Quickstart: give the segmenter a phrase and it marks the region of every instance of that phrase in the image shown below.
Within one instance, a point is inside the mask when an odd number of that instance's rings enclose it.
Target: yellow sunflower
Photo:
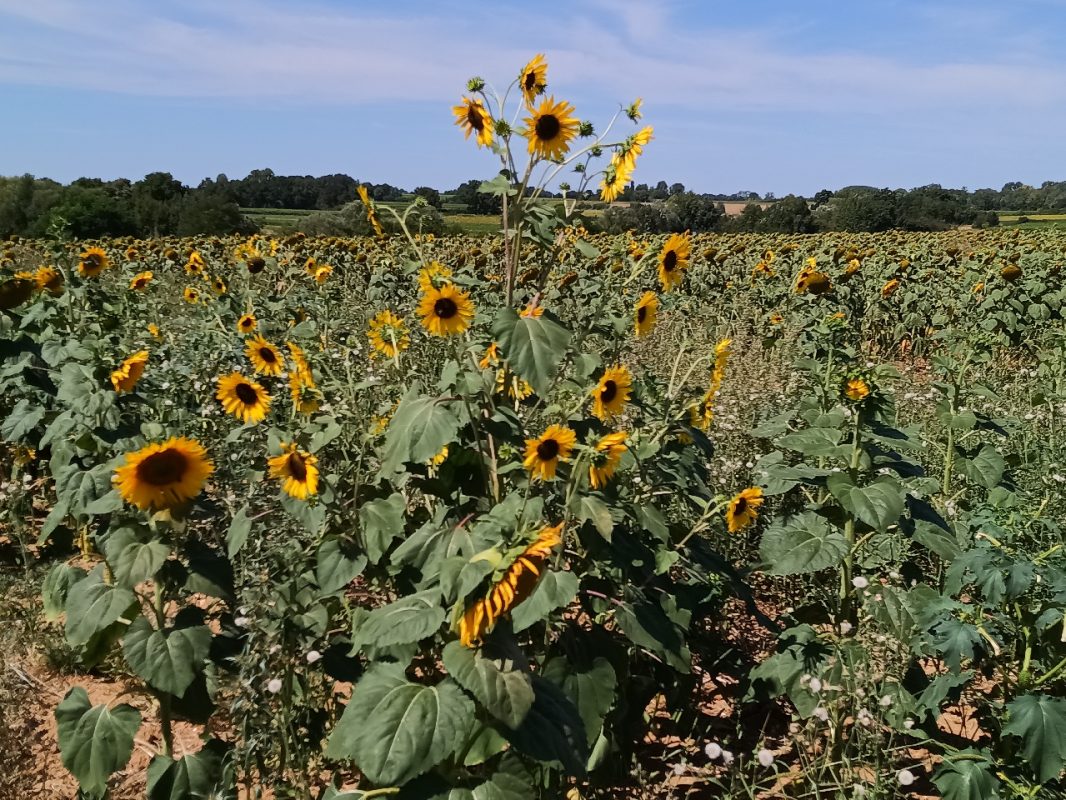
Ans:
[[[249,334],[257,328],[257,320],[253,313],[246,313],[239,318],[236,325],[237,330],[241,333],[245,334]]]
[[[317,494],[318,488],[319,471],[317,467],[317,458],[309,453],[298,449],[295,443],[282,444],[283,451],[280,455],[269,458],[268,463],[271,477],[281,480],[283,489],[289,496],[303,501],[313,495]]]
[[[472,133],[476,134],[476,141],[479,147],[491,145],[493,138],[493,120],[480,99],[463,97],[461,104],[453,107],[453,113],[457,119],[455,124],[465,129],[465,138],[469,138]]]
[[[190,304],[197,304],[200,296],[198,290],[192,287],[186,287],[183,293],[183,297],[186,302]]]
[[[595,446],[592,463],[589,468],[589,480],[593,489],[602,489],[613,476],[620,462],[623,455],[628,449],[625,444],[626,432],[615,432],[602,437]]]
[[[364,185],[360,184],[357,188],[357,193],[366,210],[368,222],[371,224],[376,236],[381,239],[385,238],[385,232],[377,215],[375,207],[369,196],[368,191]]]
[[[764,502],[763,489],[756,487],[752,487],[743,490],[731,499],[726,509],[725,516],[729,532],[734,533],[744,530],[756,521],[758,514],[758,510]]]
[[[636,305],[634,315],[635,336],[640,337],[650,334],[656,325],[659,306],[657,295],[651,291],[646,291]]]
[[[249,340],[246,345],[245,353],[251,362],[256,373],[260,373],[275,377],[280,376],[284,369],[285,362],[279,350],[260,335]]]
[[[194,250],[190,255],[188,261],[185,266],[185,271],[191,275],[202,275],[205,268],[205,263],[201,254]]]
[[[133,278],[131,280],[129,286],[130,290],[138,291],[142,291],[146,289],[153,278],[153,273],[150,271],[146,271],[138,274]]]
[[[306,416],[313,414],[319,409],[322,399],[321,392],[317,389],[312,374],[308,368],[291,370],[288,375],[291,396],[294,409],[299,413]]]
[[[631,178],[631,172],[625,163],[612,160],[611,164],[604,170],[603,177],[600,186],[601,199],[605,202],[612,203],[622,194]]]
[[[115,470],[114,482],[124,500],[144,510],[169,508],[191,499],[200,493],[207,478],[214,470],[204,448],[196,440],[180,437],[173,437],[162,443],[151,444],[139,450],[125,454],[125,463]]]
[[[154,339],[159,340],[163,338],[160,330],[158,326],[152,322],[147,325],[147,330]]]
[[[889,298],[895,293],[900,285],[900,281],[894,278],[884,284],[881,290],[881,294],[882,298]]]
[[[380,354],[388,358],[395,358],[398,353],[408,349],[410,342],[406,324],[403,319],[388,310],[382,310],[370,321],[367,335],[372,348],[371,357]]]
[[[555,160],[562,159],[568,151],[570,141],[578,134],[579,120],[572,116],[575,108],[566,101],[556,102],[552,96],[543,101],[536,109],[531,109],[531,116],[525,119],[526,127],[524,134],[528,140],[528,152],[542,159]]]
[[[557,425],[551,425],[538,438],[526,440],[524,465],[534,479],[538,478],[544,481],[553,480],[560,461],[567,461],[576,441],[576,433],[568,427]]]
[[[99,247],[90,247],[81,253],[78,268],[79,275],[85,278],[96,277],[111,264],[105,251]]]
[[[64,290],[64,278],[61,272],[51,266],[42,266],[34,273],[34,279],[37,285],[38,291],[46,291],[53,296],[58,296],[62,294]]]
[[[519,554],[500,579],[492,585],[486,593],[467,607],[458,622],[459,641],[466,647],[475,647],[493,628],[497,620],[506,615],[516,606],[530,596],[538,584],[554,548],[561,544],[562,523],[555,526],[543,528],[533,543]]]
[[[521,92],[527,106],[532,107],[534,100],[546,91],[547,83],[547,63],[543,54],[537,54],[522,70],[518,79]]]
[[[220,277],[216,277],[212,279],[211,283],[213,291],[218,295],[224,295],[227,291],[227,286],[224,280]]]
[[[631,375],[626,367],[621,365],[617,365],[606,370],[596,387],[592,391],[593,404],[592,413],[602,421],[609,421],[620,414],[631,393],[632,381]]]
[[[421,318],[421,323],[428,333],[435,336],[445,336],[463,333],[469,327],[474,315],[474,306],[467,293],[460,290],[450,283],[437,288],[424,289],[417,311]]]
[[[668,238],[659,254],[658,275],[664,291],[669,291],[681,283],[683,279],[683,270],[688,267],[691,254],[691,240],[687,233],[683,235],[674,233]]]
[[[318,267],[317,260],[313,257],[308,257],[304,263],[304,267],[305,271],[308,275],[313,277],[315,272]]]
[[[871,391],[869,386],[866,381],[861,378],[856,377],[848,379],[845,385],[844,393],[847,398],[855,402],[860,402],[870,395]]]
[[[132,391],[136,384],[142,376],[148,360],[148,351],[142,350],[124,359],[118,368],[111,373],[110,379],[115,392],[119,394]]]
[[[318,267],[314,271],[313,276],[316,282],[320,285],[324,285],[333,271],[333,267],[328,265],[323,265]]]
[[[647,126],[628,138],[617,150],[613,159],[624,167],[630,174],[635,167],[637,158],[642,154],[644,148],[653,138],[653,126]]]
[[[216,397],[222,404],[226,412],[246,423],[257,423],[263,420],[270,409],[271,399],[266,390],[258,383],[246,378],[237,371],[219,379]]]

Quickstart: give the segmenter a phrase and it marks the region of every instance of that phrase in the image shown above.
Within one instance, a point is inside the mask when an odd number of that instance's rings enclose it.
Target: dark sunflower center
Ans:
[[[637,309],[637,321],[640,323],[644,323],[647,317],[647,307],[643,306]]]
[[[260,358],[265,362],[269,364],[274,364],[277,360],[275,353],[270,348],[260,348],[259,353]]]
[[[663,261],[663,267],[665,271],[670,272],[676,268],[678,259],[676,251],[671,250],[664,254]]]
[[[248,271],[254,274],[262,270],[265,266],[265,260],[260,257],[254,257],[247,262]]]
[[[484,121],[480,111],[476,106],[469,106],[467,110],[467,122],[473,129],[480,132],[484,127]]]
[[[136,470],[137,479],[150,485],[160,487],[180,482],[189,466],[186,456],[179,451],[172,449],[168,449],[149,456],[139,463]]]
[[[745,513],[748,504],[746,498],[740,497],[735,501],[734,514],[738,515]]]
[[[538,139],[542,141],[552,141],[559,135],[562,126],[558,118],[552,114],[544,114],[539,117],[535,124],[535,132]]]
[[[301,482],[305,481],[307,477],[307,470],[305,460],[299,453],[294,452],[289,455],[288,466],[290,473],[294,479]]]
[[[99,267],[102,263],[102,258],[99,254],[91,253],[85,260],[93,267]]]
[[[548,461],[556,458],[561,450],[557,440],[549,438],[539,443],[536,450],[538,459],[542,461]]]
[[[450,319],[458,314],[458,307],[454,300],[446,297],[441,297],[434,303],[434,312],[437,317],[445,320]]]
[[[531,70],[525,74],[523,85],[526,91],[529,92],[533,91],[537,87],[536,76],[536,72]]]
[[[239,400],[246,405],[253,405],[257,403],[259,399],[257,391],[248,383],[238,383],[234,391]]]
[[[617,396],[618,392],[617,384],[612,379],[604,382],[603,386],[600,392],[600,398],[602,402],[609,403]]]
[[[245,318],[240,322],[242,328],[249,328],[253,325],[252,320]]]

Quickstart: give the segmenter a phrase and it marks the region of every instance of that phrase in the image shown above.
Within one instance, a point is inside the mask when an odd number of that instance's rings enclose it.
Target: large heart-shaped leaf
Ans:
[[[812,512],[806,512],[796,517],[775,523],[764,533],[760,547],[760,556],[767,565],[767,571],[774,575],[787,575],[808,573],[837,566],[847,552],[848,546],[842,533],[828,524],[825,519]]]
[[[101,567],[97,567],[85,578],[76,583],[68,592],[66,604],[66,638],[71,645],[78,646],[85,645],[96,635],[121,619],[130,619],[137,607],[136,597],[130,590],[103,583]]]
[[[944,761],[933,776],[933,782],[941,792],[943,800],[998,800],[1001,796],[999,792],[1000,781],[993,773],[991,763],[986,760],[957,759]],[[965,751],[959,755],[971,755],[970,751]]]
[[[1058,776],[1066,765],[1066,700],[1045,695],[1024,695],[1007,704],[1008,721],[1003,730],[1004,735],[1019,737],[1021,741],[1021,751],[1040,782],[1044,783]]]
[[[879,531],[885,531],[899,520],[905,505],[905,494],[900,485],[890,478],[884,478],[865,486],[856,485],[846,472],[834,473],[827,478],[827,487],[831,493],[851,515]]]
[[[389,426],[384,447],[382,471],[388,474],[397,471],[406,463],[425,463],[441,452],[443,447],[452,442],[459,427],[459,420],[449,407],[448,402],[439,398],[419,395],[417,384],[412,387],[396,409]]]
[[[121,528],[111,533],[106,542],[105,551],[118,583],[124,587],[132,589],[138,584],[154,576],[166,560],[171,551],[168,545],[148,534],[128,528]]]
[[[533,703],[534,697],[530,673],[515,669],[505,669],[503,664],[493,659],[485,658],[475,650],[465,647],[456,641],[452,641],[443,649],[443,661],[445,669],[463,688],[470,692],[489,713],[509,727],[516,728],[521,724]]]
[[[82,687],[75,687],[68,692],[55,711],[62,764],[75,776],[84,794],[101,798],[105,793],[109,776],[127,764],[132,753],[135,734],[141,723],[141,714],[129,704],[123,704],[110,708],[104,705],[92,707],[86,692]]]
[[[568,772],[579,775],[584,773],[588,757],[587,737],[582,719],[573,703],[562,690],[550,681],[537,675],[531,677],[534,694],[534,702],[521,725],[514,729],[505,729],[503,733],[517,750],[542,761],[559,761]]]
[[[572,602],[578,591],[579,580],[573,572],[565,571],[551,571],[544,575],[531,595],[513,609],[512,620],[515,632],[520,632],[543,619],[556,609],[566,607]]]
[[[395,493],[387,498],[372,500],[360,507],[359,516],[369,559],[376,564],[394,539],[404,532],[404,512],[406,503],[402,494]]]
[[[432,590],[410,595],[369,612],[354,631],[355,647],[386,647],[417,642],[435,633],[443,623],[446,612],[440,604],[440,591]]]
[[[319,547],[316,556],[315,574],[317,583],[324,593],[331,594],[344,588],[353,580],[361,574],[367,563],[366,556],[353,552],[353,544],[338,537],[327,537]]]
[[[166,631],[155,630],[143,615],[133,623],[121,643],[127,662],[136,674],[157,690],[177,696],[182,696],[200,670],[209,650],[212,635],[210,629],[203,625]]]
[[[501,308],[492,324],[492,331],[503,355],[516,373],[540,393],[547,391],[566,352],[571,335],[549,311],[537,316],[520,316],[513,308]]]

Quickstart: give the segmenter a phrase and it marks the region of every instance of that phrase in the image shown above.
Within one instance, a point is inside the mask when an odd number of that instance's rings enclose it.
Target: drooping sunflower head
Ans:
[[[613,160],[604,171],[600,186],[601,199],[605,202],[610,203],[614,202],[625,189],[631,178],[631,170],[625,162]]]
[[[620,414],[631,395],[632,379],[628,369],[622,365],[616,365],[606,370],[597,385],[592,391],[593,406],[592,413],[602,421],[610,421]]]
[[[366,211],[368,221],[371,225],[376,236],[380,239],[385,238],[385,232],[377,215],[376,209],[373,202],[369,196],[368,190],[363,184],[357,185],[357,193]]]
[[[424,289],[418,308],[418,313],[421,318],[421,323],[428,333],[435,336],[445,336],[461,334],[469,327],[474,316],[474,306],[467,293],[449,283],[437,288]]]
[[[135,291],[145,291],[153,278],[153,273],[150,271],[146,271],[138,274],[130,280],[129,289]]]
[[[120,394],[132,391],[135,386],[142,376],[148,360],[148,351],[142,350],[124,359],[118,368],[111,373],[110,379],[115,392]]]
[[[291,369],[288,376],[291,396],[294,409],[299,413],[305,416],[309,416],[318,410],[322,401],[322,394],[316,387],[312,373],[306,366]]]
[[[589,469],[589,480],[593,489],[601,489],[610,481],[618,467],[624,454],[628,449],[625,443],[626,432],[615,432],[604,436],[595,445]]]
[[[216,397],[222,404],[225,411],[245,423],[257,423],[263,420],[270,409],[271,398],[267,391],[258,383],[246,378],[238,372],[234,372],[219,379]]]
[[[261,336],[256,336],[247,342],[245,352],[251,362],[256,373],[276,377],[282,374],[285,364],[284,359],[277,347],[266,340]]]
[[[20,306],[32,297],[37,287],[36,281],[32,279],[19,277],[12,277],[0,283],[0,309],[9,310]]]
[[[763,490],[758,487],[752,487],[743,490],[731,499],[727,507],[725,514],[728,529],[730,533],[735,533],[745,529],[755,522],[758,516],[758,509],[764,504]]]
[[[525,119],[526,128],[524,134],[528,141],[528,152],[537,157],[549,160],[561,160],[569,150],[570,141],[578,134],[579,120],[573,116],[575,108],[566,101],[555,101],[552,96],[542,101],[536,109],[531,109],[531,115]]]
[[[36,283],[39,291],[46,291],[53,296],[58,296],[63,294],[64,290],[64,278],[62,273],[58,270],[51,266],[42,266],[35,272],[34,277]]]
[[[206,480],[214,468],[204,449],[196,440],[176,436],[162,443],[151,444],[139,450],[125,454],[125,463],[116,469],[114,479],[117,488],[124,500],[144,510],[170,508],[193,498],[201,491]]]
[[[464,138],[469,138],[471,133],[475,134],[476,141],[479,147],[491,145],[493,138],[493,120],[480,99],[463,97],[461,104],[453,107],[453,113],[456,118],[455,124],[464,129]]]
[[[239,332],[245,334],[251,334],[257,327],[257,320],[253,313],[246,313],[239,318],[236,327]]]
[[[658,275],[664,291],[669,291],[681,283],[683,279],[683,271],[688,267],[691,254],[691,240],[688,234],[678,234],[674,233],[668,238],[659,254],[658,269]]]
[[[620,164],[631,174],[635,167],[638,157],[642,154],[643,150],[653,138],[654,130],[652,126],[647,126],[626,139],[617,150],[612,160]]]
[[[104,270],[108,268],[110,264],[107,254],[102,248],[94,246],[88,248],[81,253],[78,271],[80,276],[86,278],[96,277]]]
[[[295,499],[304,500],[318,492],[319,473],[316,457],[310,453],[300,450],[295,443],[282,444],[282,454],[269,458],[268,463],[271,477],[282,481],[282,490]]]
[[[563,461],[568,461],[576,440],[576,433],[568,427],[557,425],[550,425],[538,438],[526,440],[524,465],[532,478],[544,481],[553,480],[559,463]]]
[[[387,358],[395,358],[398,353],[408,349],[410,340],[406,324],[403,319],[388,310],[383,310],[374,316],[370,321],[367,335],[372,349],[371,356],[381,355]]]
[[[657,317],[659,306],[659,301],[656,294],[651,291],[646,291],[636,305],[634,313],[634,322],[635,336],[640,337],[645,336],[651,333],[657,323]]]
[[[531,107],[536,98],[544,93],[547,87],[547,64],[544,54],[537,54],[522,70],[518,78],[520,88],[526,105]]]

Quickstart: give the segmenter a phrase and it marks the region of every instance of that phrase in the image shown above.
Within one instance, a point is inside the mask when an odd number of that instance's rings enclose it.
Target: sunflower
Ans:
[[[173,437],[162,443],[151,444],[137,451],[125,454],[125,463],[115,470],[114,482],[124,500],[144,510],[169,508],[199,495],[207,478],[214,470],[204,448],[196,440],[180,437]]]
[[[642,154],[644,148],[653,138],[653,126],[647,126],[635,134],[627,138],[615,153],[613,160],[623,166],[630,174],[635,167],[637,158]]]
[[[621,365],[617,365],[606,370],[596,387],[592,390],[593,406],[592,413],[602,421],[608,421],[620,414],[631,393],[632,381],[631,376],[627,368]]]
[[[479,147],[491,145],[493,138],[493,120],[480,99],[463,97],[461,104],[453,107],[453,113],[457,119],[455,124],[465,129],[465,138],[469,138],[472,132],[476,134],[476,141]]]
[[[520,88],[527,106],[532,107],[534,100],[545,92],[547,85],[547,63],[543,54],[537,54],[522,70],[518,79]]]
[[[1022,277],[1022,269],[1016,264],[1010,262],[1007,266],[1003,267],[1000,273],[1003,278],[1012,284]]]
[[[146,271],[138,274],[130,280],[129,290],[142,291],[146,289],[153,278],[153,273],[150,271]]]
[[[408,349],[410,342],[406,324],[403,319],[394,314],[389,310],[382,310],[370,321],[367,335],[372,348],[371,357],[380,354],[391,359],[396,357],[399,352]]]
[[[192,287],[186,287],[183,293],[183,297],[186,302],[190,304],[196,304],[199,300],[199,294],[198,290]]]
[[[809,292],[814,295],[820,295],[828,293],[832,287],[831,281],[827,275],[819,271],[813,271],[805,270],[800,273],[795,286],[795,292],[798,294]]]
[[[188,261],[185,266],[185,271],[191,275],[202,275],[205,268],[205,263],[200,253],[194,250],[190,255]]]
[[[727,507],[725,514],[728,530],[731,534],[742,531],[754,523],[758,516],[758,510],[764,502],[763,489],[756,487],[752,487],[743,490],[731,499]]]
[[[601,199],[605,202],[610,203],[614,202],[625,189],[631,178],[631,172],[627,167],[625,163],[612,160],[611,164],[604,170],[603,177],[600,186]]]
[[[651,291],[646,291],[635,306],[634,319],[635,336],[640,337],[650,334],[656,325],[659,306],[657,295]]]
[[[219,379],[216,397],[222,404],[226,412],[246,423],[257,423],[263,420],[270,409],[271,399],[268,393],[259,383],[249,380],[238,372],[234,372]]]
[[[328,265],[322,265],[315,269],[313,276],[315,281],[320,285],[324,285],[333,271],[333,267]]]
[[[308,257],[304,264],[304,270],[308,275],[313,277],[318,266],[316,259],[313,257]]]
[[[253,313],[246,313],[239,318],[236,325],[237,330],[241,333],[245,334],[249,334],[257,328],[257,320]]]
[[[282,488],[290,497],[305,501],[309,496],[317,494],[319,473],[317,466],[317,458],[309,453],[298,449],[295,443],[282,444],[282,454],[268,459],[270,475],[282,481]]]
[[[568,461],[576,440],[576,433],[568,427],[557,425],[551,425],[537,439],[527,439],[524,463],[532,478],[539,478],[544,481],[553,480],[560,461]]]
[[[518,555],[499,580],[494,583],[485,594],[467,607],[458,622],[459,641],[466,647],[474,647],[491,631],[498,619],[506,615],[516,606],[530,596],[537,586],[554,548],[561,544],[562,522],[558,525],[544,528],[539,532],[536,540]]]
[[[99,275],[104,269],[108,268],[110,262],[106,253],[101,247],[90,247],[81,253],[78,268],[79,275],[85,278],[95,277]]]
[[[249,274],[257,274],[263,271],[266,265],[266,262],[264,258],[258,255],[253,255],[245,261],[246,268]]]
[[[37,285],[38,291],[46,291],[53,296],[58,296],[62,294],[64,290],[64,279],[62,273],[51,266],[42,266],[34,273],[34,279]]]
[[[128,246],[124,254],[127,261],[135,261],[139,259],[140,255],[137,249],[132,246]]]
[[[296,343],[289,341],[286,345],[293,363],[293,371],[310,373],[310,368],[303,351]]]
[[[0,283],[0,309],[9,310],[21,305],[32,297],[37,287],[35,280],[14,277]]]
[[[439,288],[424,289],[417,311],[421,318],[421,323],[428,333],[435,336],[445,336],[463,333],[469,326],[474,315],[474,307],[467,293],[460,290],[448,282]]]
[[[163,338],[160,330],[158,326],[153,323],[148,323],[147,328],[148,332],[157,340],[161,340]]]
[[[249,340],[246,345],[245,353],[250,360],[257,374],[260,373],[275,377],[280,376],[284,369],[284,360],[279,350],[260,335]]]
[[[680,284],[683,278],[683,270],[687,268],[691,254],[691,241],[687,233],[683,235],[674,233],[668,238],[659,254],[658,275],[664,291],[668,291]]]
[[[862,401],[868,397],[871,391],[869,386],[865,380],[858,377],[847,379],[844,390],[844,393],[847,398],[857,403]]]
[[[589,480],[593,489],[602,489],[614,475],[623,455],[628,449],[625,443],[626,436],[625,432],[615,432],[602,437],[595,447],[592,460],[589,469]]]
[[[322,399],[321,392],[317,389],[312,374],[309,369],[296,369],[289,372],[288,376],[293,407],[299,413],[306,416],[313,414],[319,409]]]
[[[565,101],[556,102],[553,97],[549,97],[540,104],[525,121],[526,127],[524,134],[529,141],[528,146],[529,153],[541,158],[560,161],[569,149],[569,142],[578,134],[579,120],[572,116],[575,108]]]
[[[148,351],[142,350],[124,359],[118,368],[111,373],[110,379],[115,392],[120,393],[131,392],[143,374],[148,358]]]
[[[364,185],[361,184],[357,186],[357,193],[366,210],[368,222],[371,224],[376,236],[380,239],[385,238],[385,232],[377,215],[375,206],[369,197],[368,191]]]
[[[213,291],[218,295],[224,295],[227,291],[227,286],[224,280],[220,277],[216,277],[212,279],[211,283]]]

